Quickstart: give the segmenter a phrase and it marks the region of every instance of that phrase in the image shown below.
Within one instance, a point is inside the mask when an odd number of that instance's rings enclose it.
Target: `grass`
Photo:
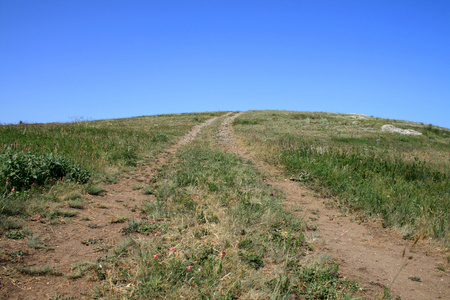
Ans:
[[[28,246],[29,246],[36,249],[47,249],[45,242],[46,242],[47,238],[40,238],[40,234],[38,233],[34,233],[30,235],[29,234],[27,238],[27,242]]]
[[[4,218],[0,219],[0,228],[3,230],[20,229],[22,228],[22,221],[19,219],[10,217],[8,218]]]
[[[15,269],[20,273],[32,276],[44,276],[48,275],[55,276],[62,276],[62,273],[54,270],[48,266],[38,267],[30,267],[20,266]]]
[[[58,202],[62,200],[78,200],[81,190],[74,188],[75,182],[83,183],[90,177],[90,182],[86,188],[86,192],[96,195],[103,193],[101,183],[117,183],[119,176],[125,176],[128,169],[151,163],[156,155],[174,143],[194,126],[214,116],[224,114],[220,113],[200,113],[146,116],[124,119],[89,121],[66,123],[0,125],[0,213],[1,217],[44,215],[49,209],[48,202]],[[82,176],[82,180],[65,180],[58,166],[64,166],[70,177]],[[14,163],[9,163],[4,157],[10,159]],[[20,184],[21,188],[15,185]]]
[[[288,177],[318,191],[323,195],[337,200],[351,209],[359,210],[374,218],[382,219],[385,226],[393,227],[404,233],[405,238],[414,239],[426,223],[425,235],[445,245],[450,247],[450,130],[413,123],[368,117],[367,119],[353,119],[350,115],[341,114],[261,111],[246,113],[234,122],[235,129],[238,134],[252,150],[269,163],[283,166]],[[382,124],[391,124],[397,127],[416,130],[424,134],[421,136],[408,136],[380,131]]]
[[[100,195],[104,195],[106,191],[102,185],[100,184],[90,184],[86,186],[86,192],[91,195],[96,195],[96,196]]]
[[[67,201],[67,205],[71,208],[78,209],[83,209],[84,205],[84,204],[83,200],[79,199],[75,200],[73,200]]]
[[[130,299],[155,298],[224,299],[250,298],[280,299],[284,297],[301,298],[317,296],[324,298],[351,298],[356,295],[357,287],[355,283],[337,278],[338,265],[329,261],[317,261],[308,268],[301,267],[311,249],[303,233],[303,223],[281,207],[280,199],[271,195],[277,191],[263,182],[263,177],[251,163],[230,153],[226,153],[215,144],[214,139],[217,129],[217,125],[210,128],[196,141],[180,150],[175,164],[171,163],[162,168],[154,184],[154,199],[146,201],[140,210],[153,220],[149,223],[143,220],[129,221],[123,230],[131,237],[112,251],[113,255],[104,264],[107,282],[118,282],[98,290],[98,297],[114,297],[114,291],[119,288],[119,281],[131,287],[124,292]],[[151,234],[151,239],[133,239],[133,233],[143,233],[142,227]],[[115,266],[120,261],[120,267]]]
[[[110,223],[121,223],[124,240],[119,242],[96,262],[82,262],[73,266],[72,272],[67,277],[73,279],[84,277],[101,283],[92,296],[100,298],[155,299],[165,298],[216,299],[351,299],[360,296],[357,283],[340,278],[338,264],[331,258],[317,254],[313,248],[314,234],[306,235],[307,226],[282,205],[285,200],[283,194],[265,182],[265,175],[249,161],[221,148],[217,143],[219,121],[205,129],[195,141],[179,149],[177,155],[160,168],[156,178],[131,188],[151,197],[134,208],[142,213],[142,219],[133,220],[117,214]],[[287,177],[341,203],[344,210],[359,210],[372,217],[383,220],[383,225],[397,228],[407,239],[416,239],[420,232],[447,246],[450,218],[449,184],[450,166],[449,131],[435,126],[374,118],[357,119],[345,114],[263,111],[249,112],[236,119],[233,125],[237,134],[255,154],[269,163],[283,168]],[[76,216],[83,204],[83,193],[101,195],[108,184],[116,182],[122,177],[132,177],[142,167],[153,163],[155,156],[169,147],[194,126],[217,114],[205,113],[156,116],[64,124],[27,124],[0,126],[0,151],[23,151],[38,154],[57,153],[91,173],[91,180],[86,185],[57,180],[40,187],[14,192],[2,188],[0,199],[0,223],[3,233],[23,231],[20,218],[42,216],[41,223]],[[423,136],[410,136],[381,132],[382,124],[420,131]],[[20,272],[31,275],[52,275],[53,270],[46,267],[32,269],[21,267]],[[38,236],[26,235],[30,247],[45,248],[45,241]],[[96,208],[109,208],[108,203],[93,203]],[[88,228],[97,229],[98,225],[90,223]],[[94,239],[85,243],[98,243]]]
[[[111,223],[123,223],[127,221],[128,221],[129,218],[124,216],[118,215],[119,216],[115,216],[111,221]]]

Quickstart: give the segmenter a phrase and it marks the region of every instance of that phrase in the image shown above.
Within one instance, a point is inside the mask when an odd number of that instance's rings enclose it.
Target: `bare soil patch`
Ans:
[[[311,255],[330,255],[340,264],[340,272],[341,276],[357,281],[361,284],[367,299],[382,298],[385,288],[391,287],[392,297],[399,296],[403,299],[448,299],[450,292],[450,278],[448,270],[448,261],[442,254],[435,250],[426,243],[421,243],[412,247],[413,241],[404,240],[391,230],[383,228],[380,221],[368,220],[361,216],[330,207],[330,199],[321,198],[297,182],[292,181],[284,177],[281,170],[258,159],[250,153],[240,141],[235,138],[231,124],[233,120],[242,114],[242,112],[225,119],[220,128],[219,138],[224,148],[254,162],[263,173],[269,174],[267,183],[284,192],[287,200],[286,207],[293,209],[298,208],[296,214],[306,222],[305,233],[313,243],[316,249]],[[443,271],[437,267],[446,266]]]

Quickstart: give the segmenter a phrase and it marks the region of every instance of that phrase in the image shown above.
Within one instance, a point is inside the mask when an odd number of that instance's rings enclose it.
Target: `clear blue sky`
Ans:
[[[390,0],[276,1],[154,0],[103,1],[89,0],[65,1],[0,0],[0,123],[70,121],[74,118],[98,119],[185,112],[267,109],[361,113],[381,117],[429,123],[450,128],[450,1],[446,0]]]

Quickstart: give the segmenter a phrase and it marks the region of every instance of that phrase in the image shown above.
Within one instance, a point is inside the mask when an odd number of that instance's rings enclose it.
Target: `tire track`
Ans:
[[[301,207],[301,211],[295,213],[306,222],[309,229],[305,233],[314,244],[316,250],[313,255],[331,255],[340,265],[340,275],[359,282],[365,292],[365,298],[370,299],[382,297],[385,287],[391,287],[392,297],[399,296],[403,299],[448,299],[450,292],[450,277],[448,273],[436,269],[440,265],[445,265],[445,259],[438,255],[433,255],[428,249],[419,247],[411,248],[411,243],[396,236],[390,230],[382,228],[380,222],[362,221],[355,221],[358,215],[347,215],[336,209],[326,207],[327,199],[318,197],[312,192],[298,183],[283,178],[282,171],[254,157],[235,136],[232,127],[233,120],[244,113],[242,112],[225,119],[220,126],[218,136],[220,144],[226,149],[246,159],[253,161],[260,170],[271,175],[266,182],[286,193],[286,208],[293,206]]]
[[[156,177],[160,169],[169,162],[174,163],[173,158],[179,148],[194,140],[203,128],[230,114],[230,113],[221,116],[212,118],[194,127],[176,143],[163,152],[149,165],[139,167],[136,172],[127,178],[122,176],[117,183],[105,186],[106,194],[102,196],[83,195],[87,203],[83,209],[78,210],[76,217],[71,218],[69,225],[64,223],[51,225],[38,222],[29,222],[28,227],[32,228],[42,236],[49,240],[44,250],[36,249],[29,250],[29,254],[23,258],[23,265],[27,267],[40,266],[48,266],[64,274],[74,273],[73,265],[78,263],[95,262],[101,257],[108,255],[108,249],[124,240],[121,230],[123,226],[122,222],[111,221],[119,216],[127,220],[142,219],[147,217],[140,213],[138,207],[145,201],[152,200],[153,195],[144,195],[140,190],[133,188]],[[99,282],[89,280],[83,277],[75,280],[62,276],[25,276],[10,270],[9,266],[5,266],[3,272],[0,272],[0,299],[47,299],[57,293],[66,297],[74,297],[78,299],[91,299],[90,293]],[[0,244],[2,250],[7,250],[6,245]]]

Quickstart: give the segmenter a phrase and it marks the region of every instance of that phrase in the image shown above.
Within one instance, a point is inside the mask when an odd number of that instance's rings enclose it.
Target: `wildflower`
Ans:
[[[275,195],[272,193],[269,195],[273,197]]]
[[[15,192],[15,188],[13,187],[11,191],[13,194]]]
[[[156,258],[161,254],[154,254],[153,257]]]
[[[50,179],[50,182],[54,181],[52,180],[54,179]]]
[[[176,247],[172,247],[171,246],[170,251],[177,251],[177,248]]]
[[[220,255],[222,259],[224,257],[226,253],[225,252],[225,248],[223,247],[221,251],[221,254]]]
[[[32,183],[32,187],[35,187],[37,185],[34,183]]]
[[[190,271],[192,270],[192,266],[190,264],[188,267],[187,265],[187,270]]]
[[[41,215],[38,215],[37,218],[39,221],[41,219]]]

